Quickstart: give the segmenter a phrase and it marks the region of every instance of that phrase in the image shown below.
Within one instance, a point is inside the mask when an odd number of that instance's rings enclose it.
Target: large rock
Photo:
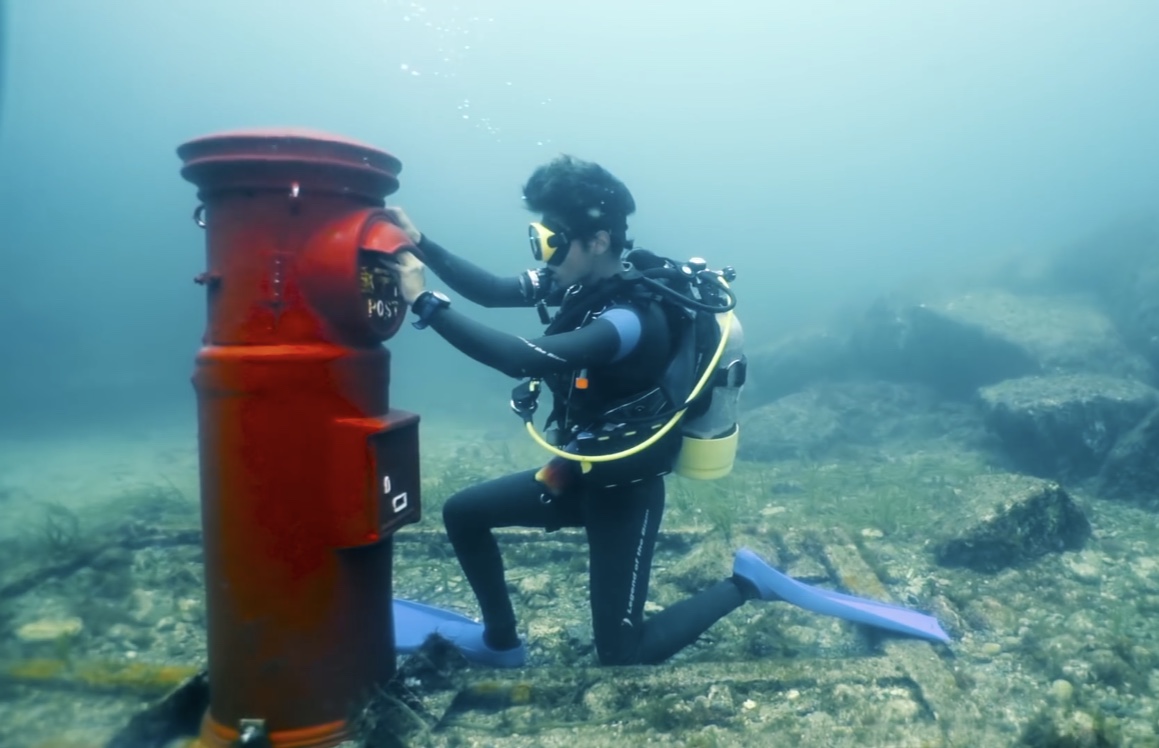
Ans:
[[[1129,501],[1151,508],[1159,508],[1159,407],[1151,412],[1129,432],[1120,438],[1104,463],[1096,481],[1096,491],[1103,497]]]
[[[1043,280],[1057,287],[1072,289],[1092,294],[1108,312],[1129,345],[1148,359],[1155,368],[1159,370],[1159,217],[1148,216],[1125,221],[1105,228],[1057,253],[1043,275]]]
[[[1081,549],[1091,534],[1091,525],[1082,508],[1056,483],[1014,474],[980,475],[961,491],[959,503],[948,511],[932,531],[934,556],[939,564],[950,567],[964,567],[983,572],[993,572],[1027,563],[1050,553]]]
[[[1037,476],[1065,481],[1081,480],[1095,475],[1121,435],[1131,430],[1159,403],[1159,391],[1139,382],[1100,375],[1071,374],[1066,375],[1022,377],[983,388],[979,393],[987,425],[999,439],[1007,455],[1018,468]]]
[[[979,387],[1027,375],[1086,372],[1107,374],[1148,382],[1153,374],[1148,362],[1127,348],[1110,319],[1091,302],[1076,296],[1021,296],[998,290],[984,290],[949,298],[938,303],[916,304],[883,301],[874,306],[853,336],[852,345],[860,362],[875,375],[892,380],[922,382],[952,397],[969,397]]]
[[[741,416],[738,455],[741,459],[766,462],[796,458],[815,459],[831,449],[843,439],[839,413],[824,403],[816,390],[811,389],[781,398],[774,402],[745,413]]]
[[[745,407],[751,408],[800,391],[814,384],[844,379],[851,374],[851,362],[847,336],[824,330],[811,330],[793,335],[748,353],[749,367],[744,396]]]
[[[876,381],[851,381],[817,385],[746,413],[741,419],[738,456],[745,460],[770,461],[789,459],[815,459],[859,447],[878,447],[887,442],[945,440],[972,445],[984,437],[985,429],[976,410],[965,404],[947,402],[927,387]]]

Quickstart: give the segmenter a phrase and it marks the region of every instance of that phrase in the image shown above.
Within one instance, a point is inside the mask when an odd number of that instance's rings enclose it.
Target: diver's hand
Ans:
[[[399,288],[400,294],[408,306],[425,290],[425,265],[412,253],[408,251],[400,251],[385,262],[394,272]]]
[[[389,206],[383,209],[389,219],[399,227],[407,236],[413,244],[417,245],[423,236],[401,207]]]

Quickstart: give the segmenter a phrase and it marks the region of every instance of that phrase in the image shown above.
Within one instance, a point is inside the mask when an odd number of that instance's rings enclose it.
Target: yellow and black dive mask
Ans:
[[[549,265],[557,265],[563,262],[572,241],[563,227],[552,228],[555,222],[532,222],[529,227],[529,240],[533,256],[536,261],[545,263]]]

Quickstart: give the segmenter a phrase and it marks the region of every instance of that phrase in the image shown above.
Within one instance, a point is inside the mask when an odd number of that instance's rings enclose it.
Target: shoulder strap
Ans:
[[[559,309],[545,330],[545,334],[570,331],[583,324],[586,316],[599,310],[617,297],[624,295],[626,289],[629,298],[635,297],[638,288],[644,285],[638,282],[639,276],[623,273],[607,280],[593,287],[579,290],[564,297]]]

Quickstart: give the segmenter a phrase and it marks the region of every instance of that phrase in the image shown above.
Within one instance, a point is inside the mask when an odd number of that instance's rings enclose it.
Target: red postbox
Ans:
[[[399,161],[381,150],[323,133],[295,130],[232,132],[196,139],[179,146],[183,177],[199,187],[196,220],[206,231],[207,267],[196,280],[205,286],[209,318],[192,379],[198,399],[201,497],[207,601],[210,702],[198,741],[208,747],[238,742],[282,746],[332,746],[348,738],[351,712],[396,672],[392,614],[392,533],[420,517],[418,415],[389,407],[389,352],[382,344],[399,330],[407,310],[384,259],[412,245],[382,211],[383,200],[398,188]]]

